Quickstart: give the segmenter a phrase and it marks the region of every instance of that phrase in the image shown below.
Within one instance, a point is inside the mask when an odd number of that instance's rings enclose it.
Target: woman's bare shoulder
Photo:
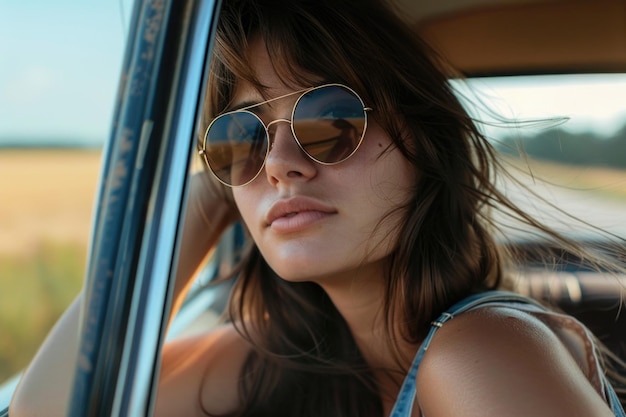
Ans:
[[[173,341],[164,345],[157,398],[156,415],[161,416],[195,415],[206,416],[206,412],[213,414],[223,414],[234,410],[239,404],[240,399],[238,392],[240,371],[251,349],[250,345],[236,330],[232,324],[220,327],[209,333]]]
[[[418,400],[425,415],[432,417],[453,415],[474,416],[522,416],[535,415],[568,416],[581,415],[608,416],[612,415],[603,400],[586,378],[569,352],[554,333],[542,322],[530,314],[509,307],[490,307],[475,310],[456,317],[448,322],[437,332],[422,362],[418,376]]]

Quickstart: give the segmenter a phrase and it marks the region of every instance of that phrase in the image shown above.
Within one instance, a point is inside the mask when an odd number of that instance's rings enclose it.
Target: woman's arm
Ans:
[[[50,332],[23,375],[12,399],[9,409],[10,417],[37,416],[65,416],[67,412],[68,398],[74,374],[73,372],[78,350],[78,334],[81,299],[80,294],[61,317]]]
[[[230,192],[217,184],[207,171],[203,171],[192,175],[190,181],[189,200],[185,212],[181,247],[177,272],[173,292],[173,303],[170,317],[173,318],[180,308],[193,282],[193,278],[205,264],[207,259],[211,256],[222,234],[230,224],[234,222],[238,215]]]
[[[51,331],[23,375],[10,404],[10,417],[35,416],[65,416],[74,374],[73,370],[77,357],[79,338],[79,321],[82,297],[81,293],[66,311]],[[196,273],[213,251],[222,233],[235,218],[236,213],[223,189],[215,185],[206,172],[201,172],[193,175],[190,181],[189,199],[185,213],[179,265],[174,286],[172,318],[180,308]]]

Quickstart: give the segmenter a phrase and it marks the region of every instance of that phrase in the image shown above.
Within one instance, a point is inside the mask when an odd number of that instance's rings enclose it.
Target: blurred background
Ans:
[[[84,273],[103,145],[108,136],[133,0],[108,0],[96,2],[80,2],[68,0],[0,0],[0,384],[24,368],[54,323],[81,289]],[[495,146],[522,171],[533,171],[529,186],[559,206],[612,232],[626,236],[626,74],[579,74],[475,79],[454,86],[474,104],[484,103],[483,111],[475,114],[486,134],[493,139]],[[525,207],[535,214],[550,214],[546,207]],[[524,205],[524,194],[513,188],[510,192]],[[558,218],[561,213],[552,213],[552,221],[570,223],[569,219]],[[532,160],[518,159],[521,147]],[[492,116],[493,111],[509,121]]]
[[[131,0],[110,0],[95,2],[80,2],[69,0],[0,0],[0,383],[20,371],[29,361],[51,327],[80,290],[83,278],[95,195],[100,171],[101,149],[108,136],[132,4]]]

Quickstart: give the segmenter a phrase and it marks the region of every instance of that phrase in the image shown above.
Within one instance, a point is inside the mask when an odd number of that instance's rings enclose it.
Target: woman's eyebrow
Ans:
[[[227,106],[223,113],[235,111],[247,108],[253,107],[258,104],[262,104],[262,102],[258,102],[249,100],[250,101],[246,101],[236,104],[237,105]]]
[[[224,112],[230,112],[239,110],[243,110],[257,107],[261,109],[259,112],[262,112],[263,107],[273,102],[292,96],[299,94],[302,94],[309,90],[314,89],[311,87],[298,90],[285,94],[265,100],[258,101],[254,101],[248,100],[232,106],[227,107]]]
[[[246,101],[230,106],[225,109],[224,113],[236,111],[241,110],[245,110],[254,108],[256,113],[263,113],[266,106],[267,108],[268,103],[275,100],[260,101],[246,100]]]

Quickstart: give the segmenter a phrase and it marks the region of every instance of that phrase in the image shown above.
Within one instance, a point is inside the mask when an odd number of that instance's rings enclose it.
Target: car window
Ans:
[[[498,77],[469,79],[468,86],[459,87],[466,97],[481,102],[482,113],[475,115],[484,122],[479,125],[492,140],[496,148],[512,166],[516,177],[551,204],[541,204],[528,197],[527,192],[503,180],[502,186],[517,203],[557,229],[582,238],[593,239],[594,230],[573,221],[554,208],[560,208],[585,221],[601,227],[620,236],[626,236],[626,213],[623,209],[626,199],[626,107],[623,98],[626,93],[626,74],[570,74],[566,75]]]
[[[29,361],[49,330],[81,288],[86,264],[87,249],[98,182],[102,149],[109,132],[124,46],[130,0],[88,3],[63,0],[52,2],[36,0],[27,2],[0,2],[0,115],[0,384],[19,372]]]

